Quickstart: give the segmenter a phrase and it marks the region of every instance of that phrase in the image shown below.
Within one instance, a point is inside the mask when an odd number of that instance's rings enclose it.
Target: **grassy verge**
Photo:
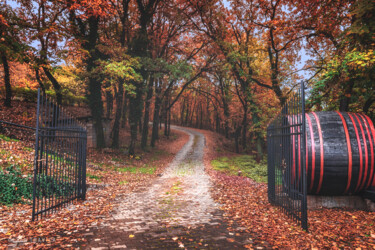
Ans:
[[[266,160],[263,160],[259,163],[257,163],[253,156],[247,155],[240,155],[242,156],[228,157],[222,157],[212,160],[211,164],[215,170],[224,172],[230,175],[239,175],[248,177],[258,182],[262,182],[267,183],[267,164]]]

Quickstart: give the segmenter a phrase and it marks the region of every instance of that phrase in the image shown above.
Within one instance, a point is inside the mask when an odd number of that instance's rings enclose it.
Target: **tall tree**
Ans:
[[[11,81],[10,67],[9,62],[12,61],[22,61],[26,59],[25,52],[28,48],[22,40],[21,29],[20,24],[23,23],[23,20],[17,16],[17,12],[8,5],[2,2],[0,5],[0,56],[0,61],[3,66],[4,73],[5,95],[4,106],[11,107],[11,100],[12,96]]]
[[[104,2],[91,0],[74,3],[72,0],[67,0],[67,9],[69,9],[69,18],[72,32],[75,37],[84,51],[86,52],[84,62],[85,62],[88,90],[88,99],[96,134],[96,147],[101,148],[105,147],[105,142],[102,119],[103,115],[103,104],[101,92],[101,81],[97,77],[95,73],[97,62],[101,57],[101,54],[98,48],[100,41],[100,20],[112,15],[113,10],[109,2]]]
[[[149,53],[150,49],[150,45],[148,33],[147,31],[149,26],[153,21],[153,17],[160,2],[160,0],[149,0],[147,1],[137,0],[137,9],[139,13],[139,28],[135,31],[135,35],[130,45],[129,52],[130,56],[146,59],[151,57]],[[145,84],[148,78],[148,73],[144,66],[137,70],[140,76],[141,75],[143,79],[140,81],[133,81],[132,84],[135,88],[135,96],[130,96],[129,99],[129,121],[131,136],[129,147],[129,154],[134,156],[135,150],[135,142],[136,144],[138,130],[137,129],[142,116],[143,104],[142,106],[143,95]]]

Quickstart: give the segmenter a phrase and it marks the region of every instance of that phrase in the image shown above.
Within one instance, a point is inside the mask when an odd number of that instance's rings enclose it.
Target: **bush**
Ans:
[[[15,96],[21,98],[25,101],[28,102],[36,102],[37,100],[37,90],[33,89],[25,88],[21,88],[17,87],[12,89],[14,97]]]
[[[32,175],[23,176],[19,169],[16,166],[12,165],[7,167],[5,171],[1,169],[0,176],[0,204],[10,205],[11,204],[24,202],[24,199],[29,200],[32,198],[33,187],[32,182]]]

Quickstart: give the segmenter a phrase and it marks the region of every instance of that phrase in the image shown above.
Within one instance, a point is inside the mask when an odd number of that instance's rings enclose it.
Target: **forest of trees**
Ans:
[[[116,148],[120,146],[119,133],[122,126],[130,129],[129,154],[134,154],[135,144],[140,139],[142,149],[154,145],[158,139],[159,123],[164,123],[164,135],[170,134],[170,124],[189,126],[216,131],[235,141],[237,151],[256,152],[261,159],[265,147],[266,127],[292,92],[297,88],[302,76],[307,78],[307,107],[311,110],[334,110],[363,112],[375,119],[375,51],[375,2],[371,0],[347,0],[327,1],[305,0],[162,0],[15,0],[0,2],[0,58],[2,81],[0,90],[6,107],[12,106],[12,97],[19,88],[34,89],[39,87],[44,91],[52,91],[58,103],[63,103],[65,96],[83,97],[77,101],[88,103],[94,121],[98,148],[109,146]],[[102,117],[112,117],[111,145],[105,145]],[[151,141],[149,141],[149,124],[152,120]],[[301,56],[310,59],[301,63]]]

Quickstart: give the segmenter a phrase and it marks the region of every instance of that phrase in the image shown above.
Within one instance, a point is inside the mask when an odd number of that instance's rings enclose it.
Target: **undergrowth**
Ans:
[[[21,170],[17,166],[11,165],[4,170],[0,170],[0,204],[9,205],[15,203],[20,203],[31,199],[33,190],[32,179],[30,175],[22,175]]]
[[[231,158],[225,157],[221,157],[211,161],[211,164],[215,170],[222,171],[228,174],[233,175],[240,175],[248,177],[258,182],[262,182],[267,183],[267,161],[265,160],[260,161],[260,163],[257,163],[253,156],[247,155],[240,155],[242,156],[230,157]]]

